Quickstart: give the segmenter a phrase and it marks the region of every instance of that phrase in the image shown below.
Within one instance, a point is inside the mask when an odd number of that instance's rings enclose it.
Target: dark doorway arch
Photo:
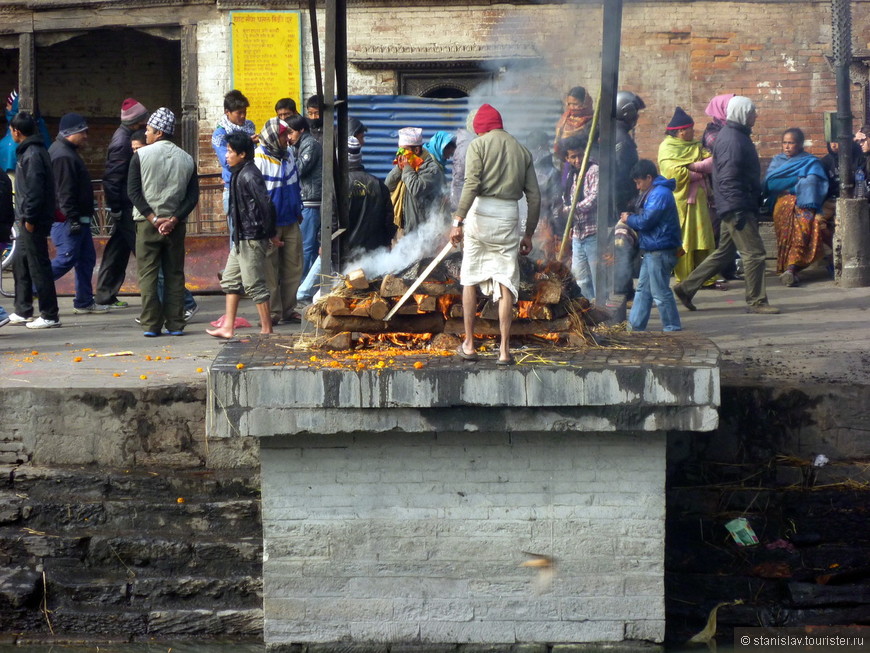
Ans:
[[[421,94],[422,97],[440,99],[451,99],[468,97],[468,92],[462,89],[449,85],[445,85],[432,88],[425,91]]]

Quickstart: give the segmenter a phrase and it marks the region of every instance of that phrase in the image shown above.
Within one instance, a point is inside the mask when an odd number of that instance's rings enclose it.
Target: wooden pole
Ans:
[[[566,253],[578,200],[583,187],[584,179],[587,170],[591,152],[595,139],[596,131],[599,119],[601,106],[601,91],[599,88],[599,93],[597,99],[588,139],[580,169],[577,177],[578,181],[574,192],[567,222],[561,243],[557,260],[561,261]]]

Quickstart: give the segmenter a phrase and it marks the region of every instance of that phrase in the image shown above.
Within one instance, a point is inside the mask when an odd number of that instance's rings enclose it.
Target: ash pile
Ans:
[[[368,280],[362,268],[341,277],[331,291],[306,309],[305,317],[319,332],[312,346],[340,349],[352,346],[352,334],[388,334],[431,335],[426,341],[434,348],[454,349],[464,331],[462,297],[462,287],[459,282],[462,253],[456,251],[439,263],[389,321],[384,320],[394,306],[433,261],[431,257],[418,260],[399,272]],[[535,261],[527,257],[520,257],[519,300],[515,306],[511,331],[512,339],[578,346],[594,342],[589,330],[607,319],[606,313],[582,296],[568,268],[556,261]],[[478,292],[476,336],[495,336],[499,335],[498,304]]]

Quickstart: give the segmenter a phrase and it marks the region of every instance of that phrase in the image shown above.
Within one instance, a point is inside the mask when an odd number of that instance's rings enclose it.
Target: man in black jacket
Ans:
[[[275,209],[267,190],[262,174],[254,162],[255,149],[253,141],[243,132],[232,132],[227,137],[226,161],[231,172],[228,219],[231,226],[232,242],[230,251],[221,280],[221,286],[226,295],[225,316],[221,327],[205,330],[210,335],[220,338],[231,338],[234,334],[235,319],[242,294],[246,294],[255,303],[259,316],[262,335],[272,334],[272,322],[270,312],[270,294],[266,279],[267,257],[271,247],[282,246],[276,237]]]
[[[8,175],[4,170],[0,169],[0,252],[12,241],[12,227],[14,223],[14,212],[12,183]],[[9,314],[0,306],[0,327],[4,326],[9,323]]]
[[[55,190],[50,158],[38,129],[36,119],[28,112],[19,112],[9,125],[13,140],[17,143],[16,154],[17,159],[15,180],[16,214],[19,230],[17,245],[19,249],[14,262],[13,271],[15,283],[15,312],[9,316],[11,324],[23,324],[30,329],[39,329],[60,327],[57,298],[52,273],[47,241],[55,216]],[[33,290],[35,286],[39,299],[40,317],[33,320]]]
[[[121,110],[121,124],[114,133],[107,150],[106,168],[103,177],[103,186],[111,224],[110,236],[103,253],[97,283],[96,302],[112,308],[127,308],[127,303],[118,299],[117,294],[123,284],[130,255],[135,251],[136,231],[133,220],[133,205],[127,193],[129,167],[132,156],[131,137],[135,131],[144,127],[148,114],[147,109],[132,97],[123,102]]]
[[[744,263],[745,295],[748,313],[777,314],[781,310],[768,304],[764,277],[765,261],[765,249],[758,230],[758,216],[761,194],[761,175],[759,157],[749,135],[758,115],[754,104],[746,97],[736,96],[728,102],[725,127],[720,131],[713,148],[713,190],[716,207],[721,219],[720,245],[685,280],[674,286],[674,293],[687,309],[697,310],[691,299],[706,280],[719,273],[735,258],[735,253],[739,251]]]
[[[619,91],[616,98],[615,172],[614,185],[617,213],[632,212],[635,208],[633,204],[637,194],[631,171],[639,159],[637,147],[632,134],[639,117],[639,112],[645,108],[645,102],[631,91]],[[633,295],[633,278],[638,272],[640,258],[636,233],[623,223],[617,222],[614,231],[614,258],[613,287],[615,295],[629,300]]]
[[[368,173],[363,166],[362,159],[361,144],[357,138],[351,136],[348,140],[348,170],[349,220],[347,233],[341,236],[342,258],[352,257],[357,254],[374,250],[380,247],[389,246],[396,232],[392,203],[389,192],[384,182]]]
[[[57,210],[63,221],[54,223],[51,229],[51,237],[56,249],[55,257],[51,260],[52,276],[55,281],[75,267],[75,282],[74,313],[78,314],[107,312],[108,306],[95,303],[92,287],[92,277],[96,259],[91,229],[91,222],[94,205],[94,193],[89,173],[78,151],[88,140],[88,126],[86,120],[78,113],[68,113],[61,117],[58,136],[49,149],[54,179]]]

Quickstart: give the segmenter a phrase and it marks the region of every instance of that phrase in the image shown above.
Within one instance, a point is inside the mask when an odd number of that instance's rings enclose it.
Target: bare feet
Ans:
[[[230,329],[222,327],[220,328],[210,329],[206,329],[206,333],[211,336],[218,338],[229,339],[234,336],[234,332]]]

